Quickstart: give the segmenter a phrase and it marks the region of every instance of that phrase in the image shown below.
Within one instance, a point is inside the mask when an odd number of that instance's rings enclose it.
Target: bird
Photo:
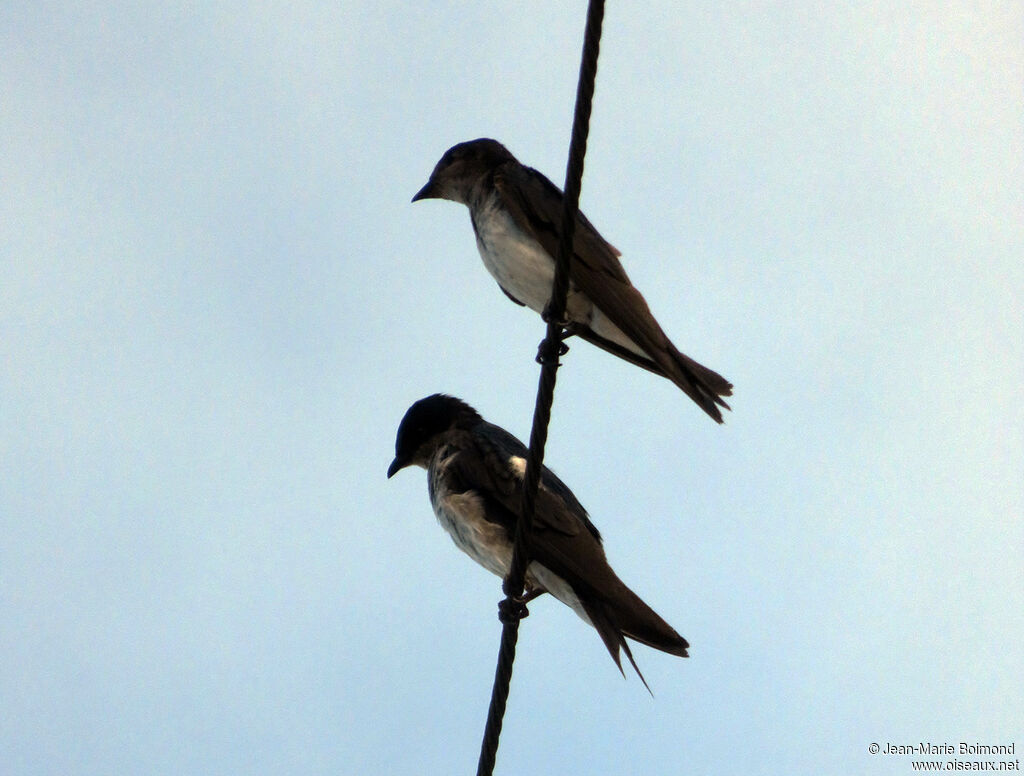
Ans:
[[[479,252],[486,267],[508,298],[545,316],[551,293],[562,222],[563,192],[539,171],[521,164],[500,142],[487,137],[453,145],[438,161],[427,182],[412,198],[413,202],[428,199],[445,199],[468,206]],[[641,293],[632,285],[619,259],[620,252],[603,238],[581,211],[576,218],[565,321],[561,321],[568,335],[575,335],[625,360],[671,380],[717,423],[724,422],[720,408],[731,409],[722,397],[732,395],[732,383],[679,351],[658,324]]]
[[[401,421],[396,436],[395,455],[386,473],[389,479],[405,467],[418,466],[427,470],[429,496],[435,516],[457,546],[483,567],[502,578],[509,572],[516,527],[519,520],[528,448],[507,430],[485,421],[475,409],[461,399],[445,394],[434,394],[412,403]],[[631,653],[625,637],[673,655],[688,657],[688,642],[639,597],[612,571],[605,554],[601,535],[572,491],[546,465],[541,472],[533,522],[527,543],[526,601],[546,592],[571,608],[597,631],[622,675],[621,649],[646,687],[650,690]]]

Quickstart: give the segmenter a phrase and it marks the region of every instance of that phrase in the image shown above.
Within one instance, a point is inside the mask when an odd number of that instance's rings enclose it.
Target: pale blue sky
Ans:
[[[447,146],[488,134],[560,183],[563,176],[586,3],[149,4],[7,3],[0,9],[0,687],[0,761],[6,774],[465,774],[474,771],[499,638],[500,582],[457,551],[432,517],[421,470],[385,479],[398,422],[411,401],[438,390],[458,395],[522,438],[529,433],[542,322],[506,300],[479,262],[465,208],[444,202],[409,203]],[[871,741],[1024,743],[1024,343],[1021,308],[1024,285],[1024,14],[1019,3],[743,4],[665,2],[608,6],[582,201],[679,347],[735,382],[734,411],[719,429],[669,383],[575,342],[560,373],[547,459],[590,511],[618,573],[693,644],[688,662],[638,646],[634,653],[655,694],[619,676],[596,634],[556,601],[538,599],[524,623],[497,773],[909,774],[909,759],[868,755]]]

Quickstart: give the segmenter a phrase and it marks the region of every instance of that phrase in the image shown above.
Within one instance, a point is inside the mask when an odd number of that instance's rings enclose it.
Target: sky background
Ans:
[[[560,184],[564,177],[586,3],[14,3],[0,5],[0,673],[0,769],[6,774],[444,774],[474,772],[499,641],[500,582],[456,550],[431,513],[422,470],[385,479],[398,422],[412,401],[437,391],[453,393],[520,437],[528,436],[539,368],[532,359],[545,328],[538,317],[506,300],[479,261],[465,207],[438,200],[409,204],[443,152],[455,142],[491,135]],[[868,754],[871,742],[1024,743],[1024,91],[1024,13],[1019,3],[677,3],[608,4],[581,201],[678,347],[734,382],[733,411],[718,428],[670,383],[575,341],[559,374],[547,460],[589,510],[618,574],[693,644],[689,661],[637,646],[635,655],[655,694],[617,672],[596,633],[556,600],[537,600],[524,624],[496,773],[910,774],[910,758]]]

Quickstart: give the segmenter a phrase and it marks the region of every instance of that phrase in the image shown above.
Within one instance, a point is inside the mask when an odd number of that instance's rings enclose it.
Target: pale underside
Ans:
[[[534,311],[541,313],[549,301],[554,277],[554,261],[541,244],[517,226],[495,196],[482,203],[480,212],[476,215],[477,246],[485,266],[505,292]],[[593,305],[589,298],[570,284],[566,315],[571,321],[585,325],[598,335],[642,356],[648,355],[606,317],[604,313]]]
[[[512,544],[504,527],[485,519],[482,500],[476,492],[453,493],[446,488],[443,478],[436,474],[443,470],[447,460],[438,456],[428,466],[428,480],[431,503],[438,520],[454,541],[455,545],[486,569],[503,578],[507,575],[511,562]],[[591,621],[569,583],[540,563],[532,561],[527,568],[527,587],[543,589],[571,608],[587,623]],[[513,456],[511,463],[524,469],[525,460]]]

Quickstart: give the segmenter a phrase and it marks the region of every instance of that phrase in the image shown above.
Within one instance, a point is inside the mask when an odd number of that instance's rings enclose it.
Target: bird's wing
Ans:
[[[574,284],[629,338],[655,359],[660,371],[672,373],[672,363],[661,364],[657,358],[669,359],[665,349],[670,343],[651,313],[644,298],[631,283],[619,259],[620,252],[605,240],[582,213],[577,213],[570,276]],[[550,180],[537,171],[517,164],[507,164],[496,170],[494,182],[503,203],[513,216],[544,248],[553,258],[557,255],[561,226],[563,194]]]
[[[570,585],[620,670],[620,647],[643,682],[647,685],[624,639],[625,635],[670,653],[685,656],[687,643],[645,603],[621,581],[607,562],[598,531],[590,521],[585,510],[565,484],[545,467],[535,506],[535,517],[528,543],[529,557],[563,579]],[[482,504],[485,519],[500,525],[513,537],[520,512],[525,478],[519,464],[510,464],[510,457],[525,459],[529,451],[519,440],[499,427],[484,422],[460,441],[457,453],[449,458],[446,469],[449,485],[457,490],[472,491]]]
[[[717,405],[729,407],[719,396],[731,395],[732,385],[725,378],[678,351],[656,321],[640,292],[631,284],[619,259],[619,252],[604,239],[582,213],[577,213],[570,273],[572,284],[624,334],[646,354],[637,355],[580,324],[569,330],[592,343],[630,362],[670,379],[688,395],[717,422],[723,422]],[[531,234],[552,257],[557,255],[561,224],[563,194],[539,172],[515,163],[506,163],[494,172],[494,184],[504,205],[524,230]]]
[[[605,589],[614,581],[621,583],[607,562],[598,531],[591,522],[586,511],[568,488],[545,466],[535,505],[535,514],[528,545],[531,559],[539,562],[580,591]],[[529,452],[515,437],[496,426],[484,423],[471,436],[471,444],[459,443],[459,450],[445,465],[450,487],[464,491],[472,491],[481,499],[486,519],[504,527],[512,538],[521,510],[524,479],[521,467],[509,463],[509,456],[525,459]]]

